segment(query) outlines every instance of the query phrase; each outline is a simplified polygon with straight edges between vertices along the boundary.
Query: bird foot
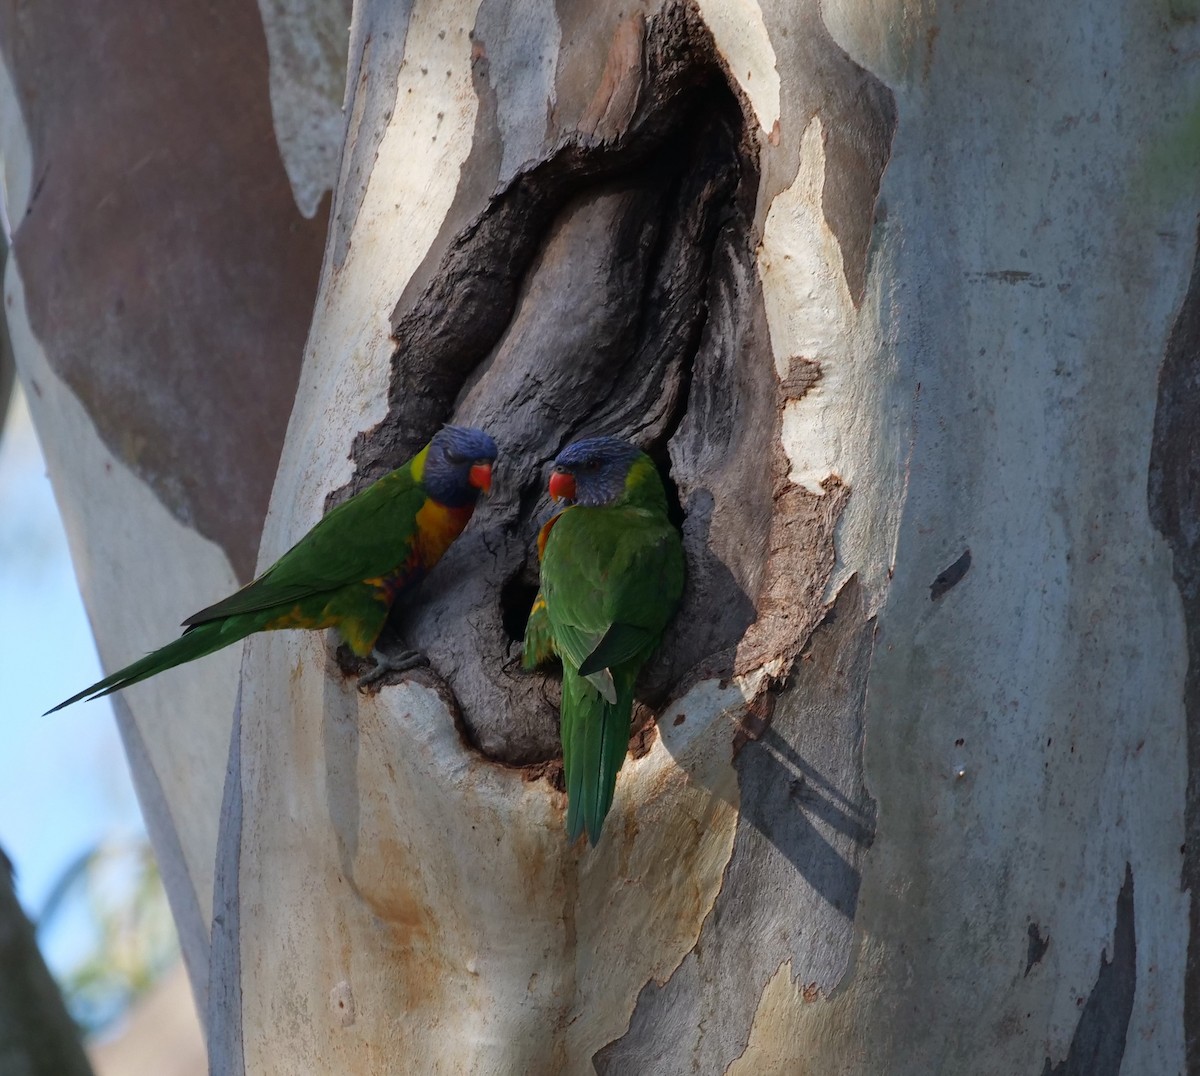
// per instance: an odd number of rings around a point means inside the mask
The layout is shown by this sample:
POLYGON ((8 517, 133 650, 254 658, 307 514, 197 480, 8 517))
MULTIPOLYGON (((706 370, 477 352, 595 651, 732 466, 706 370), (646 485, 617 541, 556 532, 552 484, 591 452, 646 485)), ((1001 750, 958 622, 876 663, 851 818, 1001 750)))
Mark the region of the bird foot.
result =
POLYGON ((376 648, 370 654, 375 663, 375 667, 358 678, 358 690, 365 690, 369 685, 378 681, 390 672, 403 672, 419 666, 427 666, 431 663, 426 656, 418 651, 404 651, 397 653, 387 654, 376 648))

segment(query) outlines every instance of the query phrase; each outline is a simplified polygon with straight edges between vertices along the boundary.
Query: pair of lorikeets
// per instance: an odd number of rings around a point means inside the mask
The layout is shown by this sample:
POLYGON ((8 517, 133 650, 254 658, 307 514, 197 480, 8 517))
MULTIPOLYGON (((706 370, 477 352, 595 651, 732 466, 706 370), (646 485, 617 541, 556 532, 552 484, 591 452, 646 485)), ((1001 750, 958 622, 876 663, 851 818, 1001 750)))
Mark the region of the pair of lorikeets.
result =
MULTIPOLYGON (((523 663, 529 669, 557 654, 563 665, 561 729, 568 800, 567 835, 573 842, 585 829, 593 846, 598 840, 629 740, 634 685, 639 669, 656 648, 682 594, 684 561, 680 537, 668 518, 664 486, 652 461, 633 445, 609 436, 576 441, 558 454, 548 483, 551 496, 569 504, 542 527, 537 540, 542 582, 526 628, 523 663)), ((355 655, 375 657, 377 666, 364 682, 424 660, 414 653, 389 658, 374 648, 393 605, 432 568, 471 519, 480 492, 488 493, 498 449, 490 436, 478 429, 446 426, 412 459, 331 511, 271 567, 240 591, 186 619, 183 636, 55 706, 108 694, 267 629, 336 627, 355 655)))

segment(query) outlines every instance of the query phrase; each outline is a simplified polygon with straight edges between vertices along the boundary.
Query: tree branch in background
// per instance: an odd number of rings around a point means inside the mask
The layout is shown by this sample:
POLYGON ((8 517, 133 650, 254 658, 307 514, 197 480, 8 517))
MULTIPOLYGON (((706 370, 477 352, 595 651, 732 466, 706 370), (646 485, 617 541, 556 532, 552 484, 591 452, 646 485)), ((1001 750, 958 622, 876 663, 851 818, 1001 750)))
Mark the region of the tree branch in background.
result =
MULTIPOLYGON (((0 435, 2 435, 7 419, 8 410, 15 378, 15 365, 6 317, 0 311, 0 435)), ((0 279, 3 279, 8 256, 8 246, 6 240, 0 249, 0 279)))
POLYGON ((0 966, 6 970, 0 978, 0 1072, 33 1076, 91 1076, 92 1071, 80 1042, 78 1031, 44 962, 37 946, 33 928, 16 898, 11 863, 0 850, 0 966))

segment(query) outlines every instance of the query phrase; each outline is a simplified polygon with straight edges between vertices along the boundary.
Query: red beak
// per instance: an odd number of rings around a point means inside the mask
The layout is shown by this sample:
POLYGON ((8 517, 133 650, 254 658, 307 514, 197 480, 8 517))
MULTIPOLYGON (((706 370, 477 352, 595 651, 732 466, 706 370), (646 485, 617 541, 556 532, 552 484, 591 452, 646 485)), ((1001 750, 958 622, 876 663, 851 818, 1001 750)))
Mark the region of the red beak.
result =
POLYGON ((492 465, 488 462, 479 462, 472 465, 470 469, 468 478, 470 485, 480 490, 486 494, 490 493, 492 481, 492 465))
POLYGON ((549 494, 555 500, 575 500, 576 486, 574 475, 556 470, 550 476, 548 487, 549 494))

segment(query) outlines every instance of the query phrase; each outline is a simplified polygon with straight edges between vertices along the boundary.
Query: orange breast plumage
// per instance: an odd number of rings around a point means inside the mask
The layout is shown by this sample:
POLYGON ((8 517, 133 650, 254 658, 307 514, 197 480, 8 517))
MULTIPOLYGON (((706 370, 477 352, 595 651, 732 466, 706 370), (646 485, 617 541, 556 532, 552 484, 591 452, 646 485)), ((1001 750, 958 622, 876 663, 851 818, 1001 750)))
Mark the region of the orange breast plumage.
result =
POLYGON ((416 515, 417 533, 417 546, 422 565, 427 570, 433 567, 469 522, 474 509, 473 505, 457 508, 448 507, 428 498, 416 515))

